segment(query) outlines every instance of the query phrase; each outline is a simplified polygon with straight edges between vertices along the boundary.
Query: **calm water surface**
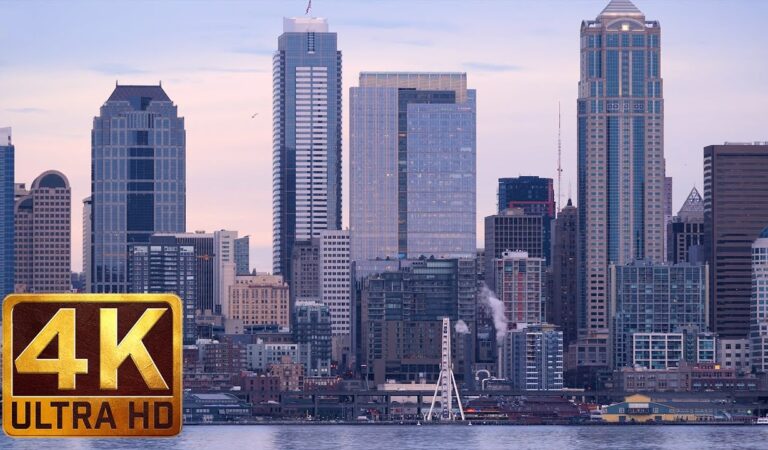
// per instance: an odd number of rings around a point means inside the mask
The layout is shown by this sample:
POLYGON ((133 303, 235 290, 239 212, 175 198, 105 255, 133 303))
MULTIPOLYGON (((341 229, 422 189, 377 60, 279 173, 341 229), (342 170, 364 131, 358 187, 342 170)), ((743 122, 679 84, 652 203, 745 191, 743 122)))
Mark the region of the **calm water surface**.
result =
POLYGON ((408 450, 445 449, 574 449, 584 450, 607 449, 768 449, 768 426, 586 426, 582 427, 534 426, 375 426, 369 425, 347 426, 325 426, 278 425, 272 426, 187 426, 177 438, 150 440, 141 439, 133 440, 120 439, 102 440, 65 439, 14 439, 0 435, 0 449, 21 449, 38 450, 61 449, 174 449, 202 450, 271 449, 331 450, 349 448, 408 450))

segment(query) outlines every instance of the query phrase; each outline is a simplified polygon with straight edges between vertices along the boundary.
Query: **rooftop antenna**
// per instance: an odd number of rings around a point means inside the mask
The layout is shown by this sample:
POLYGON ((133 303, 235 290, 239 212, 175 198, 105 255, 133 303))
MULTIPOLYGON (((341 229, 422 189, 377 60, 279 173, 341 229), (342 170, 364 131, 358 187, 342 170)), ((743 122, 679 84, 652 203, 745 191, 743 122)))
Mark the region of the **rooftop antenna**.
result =
POLYGON ((308 3, 306 8, 305 15, 309 15, 311 11, 312 5, 312 0, 308 0, 308 3))
POLYGON ((558 160, 557 164, 558 192, 558 206, 557 204, 558 213, 562 208, 562 195, 561 190, 562 184, 561 179, 563 170, 561 164, 562 151, 561 138, 561 109, 560 102, 558 102, 558 160))

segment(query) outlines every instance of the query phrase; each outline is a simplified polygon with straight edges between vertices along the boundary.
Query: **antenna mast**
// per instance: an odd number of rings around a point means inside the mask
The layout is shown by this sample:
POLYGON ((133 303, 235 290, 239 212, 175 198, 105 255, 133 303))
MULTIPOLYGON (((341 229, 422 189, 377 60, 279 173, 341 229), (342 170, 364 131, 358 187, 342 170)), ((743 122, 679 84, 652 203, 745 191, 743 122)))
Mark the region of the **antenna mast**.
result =
POLYGON ((312 0, 308 0, 308 3, 306 8, 305 15, 309 15, 309 14, 311 11, 312 4, 312 0))
POLYGON ((561 111, 560 102, 558 102, 558 160, 557 164, 558 192, 558 202, 557 207, 558 213, 562 208, 562 195, 561 193, 562 183, 561 179, 563 170, 561 164, 562 151, 561 140, 561 111))

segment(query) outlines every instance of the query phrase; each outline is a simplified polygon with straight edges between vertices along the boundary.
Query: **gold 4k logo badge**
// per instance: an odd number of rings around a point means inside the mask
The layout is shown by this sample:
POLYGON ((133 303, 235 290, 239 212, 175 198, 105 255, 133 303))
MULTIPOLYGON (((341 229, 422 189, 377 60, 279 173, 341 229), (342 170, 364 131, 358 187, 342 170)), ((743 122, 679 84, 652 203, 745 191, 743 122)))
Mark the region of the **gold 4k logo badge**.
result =
POLYGON ((181 427, 181 354, 181 301, 177 296, 164 294, 49 294, 45 295, 11 295, 4 300, 3 308, 3 428, 10 436, 169 436, 179 434, 181 427))

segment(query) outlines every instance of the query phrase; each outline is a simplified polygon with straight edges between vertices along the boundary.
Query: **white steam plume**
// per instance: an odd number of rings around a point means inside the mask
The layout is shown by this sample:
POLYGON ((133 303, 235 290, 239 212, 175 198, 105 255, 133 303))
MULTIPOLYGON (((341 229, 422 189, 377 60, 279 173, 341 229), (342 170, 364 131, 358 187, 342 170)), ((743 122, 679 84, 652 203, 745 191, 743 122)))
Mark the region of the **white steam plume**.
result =
POLYGON ((458 320, 455 324, 455 329, 456 333, 461 334, 466 334, 470 333, 469 327, 467 325, 463 320, 458 320))
POLYGON ((492 315, 496 332, 497 342, 501 343, 508 330, 507 320, 505 316, 505 310, 503 302, 497 298, 491 290, 484 284, 481 289, 480 298, 481 303, 490 308, 492 315))

